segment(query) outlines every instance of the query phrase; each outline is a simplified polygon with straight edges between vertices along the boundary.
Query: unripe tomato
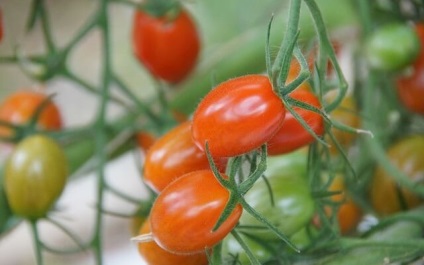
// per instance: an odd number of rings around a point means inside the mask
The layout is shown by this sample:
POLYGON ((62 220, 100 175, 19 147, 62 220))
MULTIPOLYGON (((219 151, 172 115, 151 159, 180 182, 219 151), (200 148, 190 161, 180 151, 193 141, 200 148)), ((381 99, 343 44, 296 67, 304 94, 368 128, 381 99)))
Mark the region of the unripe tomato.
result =
MULTIPOLYGON (((382 216, 389 215, 397 212, 415 207, 423 203, 423 198, 421 198, 416 194, 406 188, 399 186, 390 174, 391 173, 385 171, 381 166, 378 166, 372 179, 370 186, 370 192, 369 194, 371 203, 375 211, 382 216)), ((418 185, 422 185, 422 181, 424 176, 424 136, 418 135, 401 139, 387 150, 387 155, 392 164, 396 166, 399 170, 405 174, 418 185)))
POLYGON ((416 33, 413 28, 406 24, 402 23, 392 23, 380 27, 367 39, 365 48, 366 58, 369 62, 370 66, 378 70, 389 71, 394 71, 402 69, 413 62, 418 54, 420 49, 419 40, 416 33))
MULTIPOLYGON (((144 163, 143 178, 146 184, 151 188, 158 193, 164 189, 167 185, 177 178, 187 173, 197 170, 206 169, 211 169, 205 153, 195 145, 192 138, 191 131, 191 121, 186 121, 168 132, 160 138, 154 143, 146 154, 144 163)), ((220 169, 224 171, 227 159, 217 159, 216 162, 220 169)))
MULTIPOLYGON (((150 214, 150 223, 153 239, 160 246, 168 251, 173 253, 188 254, 199 253, 211 248, 222 240, 236 225, 242 213, 242 206, 237 204, 229 216, 222 224, 219 228, 213 231, 215 225, 222 213, 230 197, 230 192, 218 182, 212 171, 208 170, 199 170, 187 174, 174 181, 165 188, 158 196, 152 207, 150 214)), ((224 178, 228 178, 224 174, 224 178)))
POLYGON ((68 171, 66 158, 60 146, 53 140, 42 135, 34 135, 26 138, 19 143, 6 162, 4 176, 6 195, 12 211, 16 214, 28 219, 34 220, 45 216, 56 200, 61 193, 65 185, 68 171))
POLYGON ((194 21, 182 7, 175 17, 166 16, 156 17, 144 11, 140 10, 136 11, 133 22, 133 30, 132 34, 133 42, 133 50, 138 60, 156 77, 171 83, 176 83, 182 80, 191 72, 195 65, 200 51, 200 39, 194 21))
MULTIPOLYGON (((245 198, 248 203, 262 215, 278 228, 286 235, 289 236, 295 233, 311 221, 315 209, 315 205, 306 177, 306 153, 294 153, 286 155, 268 158, 268 166, 267 171, 263 174, 266 176, 272 190, 272 197, 264 180, 261 179, 246 193, 245 198), (273 206, 271 198, 275 199, 273 206)), ((251 229, 250 233, 264 240, 279 240, 278 236, 268 229, 251 229)), ((240 220, 240 225, 253 226, 264 226, 260 222, 249 214, 244 212, 240 220)))
MULTIPOLYGON (((14 124, 21 125, 29 121, 36 111, 37 109, 48 97, 44 94, 32 91, 21 91, 13 94, 6 98, 0 105, 0 120, 14 124)), ((40 114, 36 123, 39 128, 47 130, 59 130, 62 126, 62 119, 58 108, 53 102, 49 101, 40 114)), ((0 125, 0 136, 11 136, 12 132, 10 129, 0 125)))
POLYGON ((208 143, 211 154, 215 157, 228 157, 240 155, 255 150, 268 141, 277 131, 282 125, 285 115, 285 108, 283 102, 274 91, 268 77, 261 75, 248 75, 228 80, 220 84, 208 93, 200 103, 194 113, 192 125, 192 130, 193 138, 198 147, 204 150, 206 141, 208 143))
MULTIPOLYGON (((194 254, 177 255, 169 252, 160 247, 153 241, 138 244, 138 250, 141 255, 148 265, 204 265, 208 264, 206 252, 202 252, 194 254)), ((150 223, 147 219, 143 224, 139 230, 139 234, 147 234, 151 232, 150 223)))
MULTIPOLYGON (((268 142, 268 155, 277 155, 290 152, 307 145, 315 141, 315 139, 300 123, 289 111, 285 117, 283 124, 277 132, 268 142)), ((324 121, 322 116, 315 112, 298 107, 293 107, 294 111, 300 116, 301 116, 311 129, 320 137, 324 132, 324 121)), ((295 90, 290 95, 292 98, 300 101, 320 109, 321 107, 319 100, 312 92, 304 90, 295 90)))

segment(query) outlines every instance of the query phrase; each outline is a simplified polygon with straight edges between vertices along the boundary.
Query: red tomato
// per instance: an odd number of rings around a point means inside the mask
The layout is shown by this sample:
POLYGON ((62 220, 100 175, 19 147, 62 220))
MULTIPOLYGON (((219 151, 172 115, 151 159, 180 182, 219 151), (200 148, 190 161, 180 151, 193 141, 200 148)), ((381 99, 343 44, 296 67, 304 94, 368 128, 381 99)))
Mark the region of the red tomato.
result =
POLYGON ((3 20, 2 11, 0 8, 0 42, 3 38, 3 20))
POLYGON ((183 8, 175 18, 170 18, 166 15, 161 17, 154 17, 146 12, 140 11, 136 11, 133 23, 133 49, 136 56, 145 67, 156 77, 171 83, 177 83, 186 77, 195 66, 200 50, 200 41, 196 26, 192 19, 184 9, 183 8))
MULTIPOLYGON (((191 134, 191 122, 187 121, 174 128, 157 140, 151 147, 146 154, 144 165, 144 180, 147 185, 155 191, 159 193, 161 191, 171 182, 177 178, 187 173, 197 170, 206 169, 211 169, 205 153, 194 144, 191 134)), ((225 170, 226 159, 220 159, 216 161, 220 169, 225 170)))
MULTIPOLYGON (((19 125, 21 125, 28 122, 37 109, 46 99, 46 95, 32 91, 22 91, 13 94, 4 100, 0 105, 0 120, 19 125)), ((37 125, 41 128, 47 130, 59 130, 62 126, 62 120, 58 107, 52 102, 48 102, 42 111, 37 121, 37 125)), ((10 136, 13 132, 8 128, 4 127, 0 127, 0 136, 10 136)))
POLYGON ((179 178, 166 187, 158 196, 152 207, 150 214, 150 222, 152 234, 155 242, 163 248, 173 253, 188 254, 202 252, 212 247, 221 241, 236 225, 242 213, 242 206, 237 204, 230 215, 217 230, 213 231, 215 225, 223 211, 230 197, 230 192, 218 182, 212 171, 208 170, 201 170, 189 173, 179 178))
MULTIPOLYGON (((278 131, 268 142, 268 155, 277 155, 287 153, 312 143, 315 139, 298 121, 291 113, 287 113, 282 126, 278 131)), ((317 135, 322 135, 324 131, 324 125, 323 118, 320 114, 298 107, 292 107, 306 122, 317 135)), ((293 98, 308 104, 320 109, 321 105, 317 97, 311 92, 303 90, 296 90, 289 95, 293 98)))
POLYGON ((416 30, 420 40, 420 51, 418 56, 412 67, 411 73, 405 75, 398 78, 396 87, 399 99, 407 109, 416 113, 424 115, 424 47, 424 24, 416 24, 416 30))
MULTIPOLYGON (((150 265, 176 265, 180 264, 189 265, 204 265, 208 264, 207 256, 205 252, 198 253, 190 255, 179 255, 171 253, 158 246, 154 241, 150 241, 152 242, 139 243, 138 248, 139 252, 146 262, 150 265)), ((146 234, 150 233, 150 221, 145 221, 141 227, 139 233, 142 234, 146 234)))
POLYGON ((261 75, 247 75, 242 77, 234 78, 222 83, 208 93, 200 103, 194 113, 192 127, 192 132, 195 143, 204 151, 206 141, 208 143, 211 154, 215 157, 228 157, 240 155, 255 150, 268 141, 277 131, 281 126, 284 120, 285 114, 285 107, 278 95, 274 91, 268 77, 261 75))

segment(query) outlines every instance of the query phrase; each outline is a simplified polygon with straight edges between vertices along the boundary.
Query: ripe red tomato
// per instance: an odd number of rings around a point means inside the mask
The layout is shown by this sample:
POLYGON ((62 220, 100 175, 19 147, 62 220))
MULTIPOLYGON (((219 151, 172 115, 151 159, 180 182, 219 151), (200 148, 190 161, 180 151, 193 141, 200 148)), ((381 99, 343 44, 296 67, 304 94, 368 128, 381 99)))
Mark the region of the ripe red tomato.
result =
POLYGON ((165 15, 161 17, 155 17, 146 12, 140 10, 135 13, 132 36, 133 40, 133 49, 136 56, 145 67, 156 77, 171 83, 176 83, 182 80, 189 74, 196 64, 200 49, 200 41, 196 26, 192 19, 184 9, 181 9, 176 17, 171 18, 165 15))
POLYGON ((208 170, 199 170, 187 174, 174 181, 163 190, 158 196, 152 207, 150 214, 150 222, 153 239, 160 246, 170 252, 174 253, 189 254, 201 252, 211 248, 222 240, 236 225, 242 213, 242 206, 237 204, 230 215, 217 230, 213 231, 215 225, 223 211, 230 197, 230 192, 218 182, 212 171, 208 170))
MULTIPOLYGON (((138 248, 139 252, 146 262, 150 265, 175 265, 179 264, 190 265, 204 265, 208 264, 206 253, 204 252, 188 255, 179 255, 171 253, 158 246, 154 241, 150 241, 152 242, 139 243, 138 248)), ((150 225, 150 221, 145 221, 139 230, 139 234, 147 234, 151 232, 150 225)))
MULTIPOLYGON (((210 169, 209 163, 205 153, 194 144, 191 134, 191 122, 187 121, 179 125, 164 135, 155 142, 148 151, 145 156, 143 176, 146 184, 151 188, 158 193, 164 189, 167 185, 177 178, 187 173, 197 170, 210 169)), ((223 171, 225 167, 227 159, 216 159, 217 166, 223 171)))
MULTIPOLYGON (((26 123, 34 114, 37 109, 47 98, 44 94, 32 91, 22 91, 13 94, 4 100, 0 105, 0 120, 19 125, 26 123)), ((59 130, 62 126, 62 119, 59 110, 55 104, 49 101, 42 111, 37 121, 38 128, 39 127, 46 130, 59 130)), ((0 135, 5 137, 10 136, 13 132, 8 128, 0 126, 0 135)))
POLYGON ((0 8, 0 42, 3 38, 3 20, 2 11, 0 8))
MULTIPOLYGON (((422 204, 424 200, 419 196, 410 190, 399 186, 392 176, 390 176, 390 172, 386 172, 381 166, 377 166, 376 170, 370 185, 370 200, 375 212, 383 216, 389 215, 397 212, 415 207, 422 204)), ((390 147, 387 152, 387 155, 393 165, 417 183, 417 185, 422 185, 422 178, 424 175, 424 136, 420 135, 401 139, 390 147)))
POLYGON ((417 32, 420 42, 420 51, 416 59, 411 68, 411 72, 404 75, 398 78, 396 87, 399 99, 406 108, 414 112, 419 114, 424 115, 424 24, 417 24, 415 28, 417 32))
POLYGON ((281 126, 284 120, 285 114, 285 107, 278 95, 273 90, 272 85, 268 77, 261 75, 247 75, 223 82, 207 94, 198 106, 194 113, 192 127, 192 132, 194 140, 198 147, 204 150, 206 141, 208 143, 211 154, 215 157, 228 157, 240 155, 255 150, 268 141, 277 131, 281 126))
POLYGON ((67 160, 63 151, 59 145, 51 139, 42 135, 33 135, 26 138, 18 144, 13 152, 5 164, 4 179, 6 195, 11 209, 14 213, 25 218, 33 220, 39 218, 44 217, 55 201, 61 193, 66 183, 68 169, 67 160))
MULTIPOLYGON (((277 155, 287 153, 312 143, 315 139, 298 121, 291 113, 287 113, 282 126, 278 131, 268 142, 268 155, 277 155)), ((292 107, 305 121, 317 135, 322 135, 324 131, 324 124, 323 117, 318 113, 298 107, 292 107)), ((295 90, 289 95, 294 99, 301 101, 320 109, 321 105, 318 98, 311 92, 304 90, 295 90)))

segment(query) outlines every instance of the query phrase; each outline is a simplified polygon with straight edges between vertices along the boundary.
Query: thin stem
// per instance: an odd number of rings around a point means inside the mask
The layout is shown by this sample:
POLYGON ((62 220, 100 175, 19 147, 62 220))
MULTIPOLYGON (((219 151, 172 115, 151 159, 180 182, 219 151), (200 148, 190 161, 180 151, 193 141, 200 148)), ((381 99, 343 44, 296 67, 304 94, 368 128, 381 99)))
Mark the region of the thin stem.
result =
POLYGON ((42 250, 42 245, 38 229, 37 224, 37 220, 31 220, 30 223, 32 234, 34 241, 34 246, 35 250, 36 258, 37 265, 41 265, 45 263, 43 263, 42 250))

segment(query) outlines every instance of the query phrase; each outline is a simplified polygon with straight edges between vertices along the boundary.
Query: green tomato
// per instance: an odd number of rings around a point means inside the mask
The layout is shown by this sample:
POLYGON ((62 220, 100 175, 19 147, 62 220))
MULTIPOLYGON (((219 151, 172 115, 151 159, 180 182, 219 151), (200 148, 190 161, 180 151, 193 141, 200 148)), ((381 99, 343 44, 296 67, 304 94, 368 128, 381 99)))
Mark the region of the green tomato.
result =
POLYGON ((400 70, 413 62, 418 56, 420 49, 420 43, 417 35, 414 29, 407 24, 399 23, 391 23, 381 27, 371 34, 367 40, 365 46, 366 57, 370 66, 376 70, 389 71, 395 71, 400 70))
MULTIPOLYGON (((251 264, 248 256, 237 240, 230 233, 224 240, 222 244, 222 256, 224 264, 237 264, 246 265, 251 264)), ((274 255, 271 249, 268 248, 264 245, 244 235, 240 234, 240 236, 249 249, 254 255, 262 264, 267 261, 271 259, 274 255)))
MULTIPOLYGON (((265 181, 262 179, 257 181, 253 187, 246 193, 245 198, 248 203, 282 232, 288 236, 293 234, 309 223, 314 213, 315 206, 306 177, 306 154, 302 153, 300 154, 296 153, 273 158, 272 162, 268 164, 268 168, 265 174, 272 190, 274 205, 271 201, 271 195, 265 181)), ((265 240, 279 240, 278 236, 269 229, 252 229, 248 232, 265 240)), ((245 210, 240 220, 240 225, 253 226, 265 226, 245 210)))
POLYGON ((45 216, 61 193, 66 183, 68 168, 66 158, 61 148, 56 142, 51 139, 41 135, 35 135, 26 138, 17 145, 15 149, 6 162, 4 174, 4 180, 6 195, 12 212, 27 219, 34 220, 45 216))

